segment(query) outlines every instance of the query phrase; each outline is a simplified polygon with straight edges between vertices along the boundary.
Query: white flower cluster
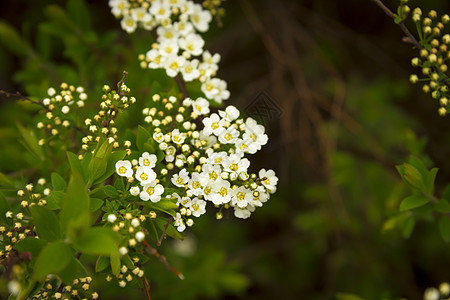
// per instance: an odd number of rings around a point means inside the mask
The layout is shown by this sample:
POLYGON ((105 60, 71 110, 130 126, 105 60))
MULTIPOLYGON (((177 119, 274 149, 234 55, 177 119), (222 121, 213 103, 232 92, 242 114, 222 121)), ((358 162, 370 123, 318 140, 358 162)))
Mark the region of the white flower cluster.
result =
MULTIPOLYGON (((72 85, 68 85, 67 83, 61 83, 59 91, 52 87, 47 90, 48 97, 43 99, 41 103, 45 108, 44 112, 45 118, 44 120, 37 123, 37 128, 44 130, 48 136, 57 136, 63 131, 65 132, 72 124, 69 113, 74 105, 80 108, 85 106, 85 102, 88 98, 82 86, 76 87, 72 85)), ((43 146, 46 142, 46 138, 39 139, 39 145, 43 146)))
MULTIPOLYGON (((177 189, 176 193, 168 192, 166 196, 176 200, 179 210, 176 214, 174 224, 180 232, 188 226, 192 226, 193 221, 189 216, 198 217, 206 212, 207 203, 210 202, 217 207, 233 208, 235 217, 247 219, 257 207, 261 207, 269 198, 271 193, 275 192, 278 179, 273 170, 262 169, 256 174, 249 174, 250 161, 244 155, 256 153, 268 140, 264 127, 251 118, 241 119, 239 111, 235 106, 228 106, 225 110, 210 114, 209 102, 202 97, 195 100, 185 98, 175 118, 162 118, 164 114, 154 107, 144 109, 145 120, 155 128, 152 137, 163 156, 161 164, 156 164, 157 156, 146 152, 135 162, 125 161, 116 162, 116 172, 121 176, 130 177, 134 176, 140 183, 142 190, 137 186, 131 187, 130 193, 145 201, 159 202, 165 189, 177 189), (197 125, 201 119, 201 129, 197 131, 197 125)), ((170 101, 163 98, 163 103, 172 107, 170 101)), ((156 102, 160 100, 159 94, 152 97, 156 102)), ((218 218, 222 216, 220 211, 218 218)))
POLYGON ((136 2, 125 0, 110 0, 109 4, 112 9, 112 13, 118 18, 122 18, 121 24, 123 29, 129 33, 134 32, 138 26, 148 30, 156 30, 156 42, 148 52, 140 57, 142 67, 154 69, 165 69, 167 76, 174 77, 180 74, 185 82, 198 80, 202 83, 201 89, 207 98, 219 103, 229 98, 230 93, 227 89, 227 83, 223 80, 215 77, 220 59, 220 54, 212 54, 208 51, 204 51, 203 47, 206 41, 196 32, 206 32, 213 17, 209 11, 203 9, 201 5, 189 0, 156 0, 151 2, 143 1, 136 2))

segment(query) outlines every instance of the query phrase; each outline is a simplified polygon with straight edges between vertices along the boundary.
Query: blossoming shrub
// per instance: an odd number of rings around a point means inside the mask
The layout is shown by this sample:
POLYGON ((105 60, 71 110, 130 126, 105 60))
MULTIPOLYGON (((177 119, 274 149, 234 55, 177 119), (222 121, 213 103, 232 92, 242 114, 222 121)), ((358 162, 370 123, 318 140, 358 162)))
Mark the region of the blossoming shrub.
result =
MULTIPOLYGON (((250 157, 269 141, 264 128, 250 117, 243 117, 237 108, 231 105, 221 109, 214 109, 210 103, 220 104, 230 96, 226 82, 216 77, 220 55, 203 50, 205 42, 199 33, 207 31, 212 18, 211 11, 192 1, 134 1, 110 0, 111 12, 120 19, 122 27, 128 34, 140 28, 151 31, 149 41, 155 41, 146 54, 138 57, 143 68, 163 69, 166 77, 176 83, 176 88, 168 89, 153 84, 151 96, 134 95, 126 83, 131 80, 125 70, 115 89, 104 84, 100 98, 90 98, 84 87, 63 83, 56 87, 48 87, 46 97, 36 98, 15 94, 18 98, 39 107, 39 113, 33 117, 36 126, 32 129, 19 125, 19 130, 30 156, 39 163, 26 181, 2 174, 0 200, 0 257, 10 296, 14 298, 98 299, 99 293, 93 290, 91 283, 100 278, 120 287, 132 285, 143 288, 150 300, 149 280, 155 275, 145 272, 147 263, 157 260, 182 280, 184 275, 172 266, 157 249, 167 236, 183 240, 185 228, 193 226, 197 218, 211 210, 221 219, 224 211, 230 210, 237 218, 246 219, 275 192, 278 179, 273 170, 252 170, 250 157), (139 102, 143 110, 137 126, 129 127, 128 111, 139 102), (188 88, 185 82, 194 82, 188 88)), ((156 83, 168 79, 153 78, 156 83)), ((214 3, 206 2, 205 6, 211 8, 214 3)))

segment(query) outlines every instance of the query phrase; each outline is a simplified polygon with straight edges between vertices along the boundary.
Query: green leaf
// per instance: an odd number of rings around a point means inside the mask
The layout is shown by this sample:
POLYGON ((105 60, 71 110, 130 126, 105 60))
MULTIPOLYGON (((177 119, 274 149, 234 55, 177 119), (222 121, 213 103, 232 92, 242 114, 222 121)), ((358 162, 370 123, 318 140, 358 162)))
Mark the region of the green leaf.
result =
POLYGON ((85 181, 86 179, 86 177, 84 173, 84 169, 81 163, 76 154, 75 154, 71 152, 67 151, 66 154, 68 158, 71 169, 73 174, 78 173, 85 181))
POLYGON ((50 193, 50 197, 47 198, 47 203, 46 207, 52 210, 59 209, 60 209, 66 196, 66 193, 62 191, 53 191, 50 193))
POLYGON ((364 298, 362 298, 359 296, 355 294, 347 293, 339 293, 336 295, 336 299, 339 300, 364 300, 364 298))
POLYGON ((450 241, 450 219, 446 216, 444 215, 443 217, 442 215, 439 221, 439 227, 440 233, 444 241, 447 243, 450 241))
POLYGON ((74 172, 70 180, 66 195, 61 212, 61 226, 64 232, 72 239, 80 235, 89 227, 90 221, 90 200, 85 183, 78 172, 74 172))
POLYGON ((55 274, 63 270, 69 263, 72 257, 71 249, 67 244, 62 241, 58 241, 48 245, 42 249, 38 256, 34 267, 34 271, 32 277, 36 280, 43 281, 48 274, 55 274))
POLYGON ((44 207, 35 205, 29 208, 33 217, 35 226, 36 226, 36 230, 40 238, 49 241, 55 241, 61 239, 61 235, 60 226, 57 216, 54 212, 44 207))
POLYGON ((111 268, 113 275, 117 276, 119 274, 120 270, 120 257, 118 256, 111 256, 110 260, 111 266, 111 268))
POLYGON ((402 234, 404 238, 409 238, 411 235, 415 225, 415 219, 413 216, 409 216, 403 221, 402 226, 402 234))
POLYGON ((43 161, 45 158, 43 149, 40 145, 39 147, 37 136, 36 138, 35 133, 32 129, 27 129, 19 123, 17 123, 17 126, 22 137, 24 141, 22 143, 27 150, 31 153, 35 155, 35 156, 38 160, 43 161))
POLYGON ((413 187, 425 192, 427 191, 422 174, 413 166, 409 164, 405 163, 397 167, 397 169, 401 175, 404 180, 413 187))
POLYGON ((119 193, 114 186, 107 185, 103 187, 103 190, 108 197, 115 198, 119 197, 120 195, 119 193))
POLYGON ((0 172, 0 186, 3 187, 8 188, 17 189, 13 182, 4 174, 0 172))
POLYGON ((77 25, 81 27, 84 31, 88 30, 90 26, 90 18, 89 9, 86 4, 84 0, 69 0, 67 4, 67 10, 69 14, 73 20, 76 20, 77 25))
POLYGON ((3 194, 0 193, 0 223, 5 225, 10 223, 11 221, 11 220, 6 218, 6 212, 9 211, 10 211, 11 207, 9 202, 6 199, 3 194))
POLYGON ((164 198, 159 201, 155 203, 148 203, 147 205, 152 209, 158 210, 166 213, 170 215, 175 216, 176 214, 175 209, 179 208, 177 207, 179 206, 175 203, 176 201, 177 200, 166 199, 168 198, 164 198))
POLYGON ((64 283, 68 284, 72 284, 73 280, 77 278, 87 277, 88 273, 88 272, 85 267, 79 260, 72 256, 69 262, 65 268, 57 273, 64 283))
POLYGON ((74 245, 80 252, 91 255, 96 255, 115 256, 119 255, 118 248, 118 242, 112 237, 117 235, 115 232, 108 228, 102 227, 95 227, 87 230, 81 237, 74 241, 74 245))
POLYGON ((14 249, 15 249, 20 252, 29 252, 31 253, 33 257, 37 257, 42 248, 48 244, 45 240, 36 238, 34 237, 28 237, 26 238, 21 240, 14 245, 14 249))
POLYGON ((141 152, 144 151, 144 143, 145 143, 151 138, 151 134, 143 127, 139 125, 138 128, 136 141, 136 145, 141 152))
POLYGON ((435 210, 441 213, 450 213, 450 205, 449 201, 445 198, 441 198, 435 205, 435 210))
POLYGON ((32 50, 26 41, 24 41, 15 28, 4 21, 0 21, 0 42, 13 53, 18 56, 26 56, 30 54, 32 50))
POLYGON ((108 178, 115 172, 115 165, 117 161, 122 160, 125 156, 127 151, 123 150, 119 150, 121 151, 117 151, 110 154, 107 160, 107 167, 105 173, 95 182, 97 183, 105 181, 108 178))
POLYGON ((89 180, 88 181, 88 185, 91 185, 91 183, 95 183, 97 179, 101 177, 106 171, 107 166, 107 162, 106 159, 98 157, 94 157, 90 162, 88 168, 88 176, 89 180))
POLYGON ((67 188, 67 184, 65 180, 57 173, 52 173, 51 176, 51 180, 53 188, 53 190, 60 191, 62 191, 66 189, 67 188))
MULTIPOLYGON (((173 225, 171 222, 167 227, 166 234, 171 237, 178 239, 183 239, 184 237, 184 235, 177 230, 173 225)), ((163 232, 165 228, 167 223, 167 219, 163 218, 157 218, 152 220, 156 225, 157 228, 162 232, 163 232)))
POLYGON ((97 211, 100 207, 101 208, 104 202, 102 199, 95 198, 91 198, 90 201, 90 211, 93 212, 97 211))
POLYGON ((432 168, 427 174, 425 181, 426 192, 430 194, 433 194, 434 190, 434 182, 436 177, 437 171, 438 173, 438 168, 432 168))
POLYGON ((105 256, 99 256, 96 262, 95 266, 95 270, 96 272, 100 272, 104 270, 109 266, 110 266, 110 258, 105 256))
POLYGON ((423 205, 427 204, 430 200, 431 199, 422 195, 412 195, 403 199, 400 205, 400 211, 403 211, 412 209, 423 206, 423 205))

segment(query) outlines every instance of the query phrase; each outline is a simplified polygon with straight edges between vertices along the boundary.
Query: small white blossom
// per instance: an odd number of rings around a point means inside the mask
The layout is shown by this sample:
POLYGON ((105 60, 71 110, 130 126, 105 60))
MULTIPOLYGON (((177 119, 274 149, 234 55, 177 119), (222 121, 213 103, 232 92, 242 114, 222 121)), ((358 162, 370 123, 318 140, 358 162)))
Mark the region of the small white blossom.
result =
POLYGON ((124 160, 118 160, 115 165, 117 174, 124 177, 132 177, 133 175, 133 171, 132 166, 130 161, 124 160))

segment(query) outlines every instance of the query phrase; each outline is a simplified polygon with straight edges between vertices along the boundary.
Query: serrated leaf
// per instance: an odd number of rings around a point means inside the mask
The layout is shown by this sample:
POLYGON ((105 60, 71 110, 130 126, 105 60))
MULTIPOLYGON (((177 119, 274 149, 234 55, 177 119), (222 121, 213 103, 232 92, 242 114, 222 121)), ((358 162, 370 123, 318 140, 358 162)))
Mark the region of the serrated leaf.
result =
POLYGON ((49 241, 55 241, 61 239, 61 234, 59 220, 54 212, 44 207, 35 205, 29 208, 33 217, 34 223, 36 227, 36 230, 40 238, 49 241))
POLYGON ((422 195, 412 195, 403 199, 400 205, 400 211, 404 211, 420 207, 430 202, 430 198, 426 197, 422 195))
POLYGON ((29 252, 31 253, 33 257, 37 257, 42 248, 48 244, 49 243, 44 240, 33 237, 28 237, 26 238, 21 240, 14 245, 14 249, 15 249, 20 252, 29 252))
POLYGON ((444 241, 447 243, 450 241, 450 219, 446 216, 444 215, 443 217, 442 215, 439 221, 439 227, 440 233, 444 241))
POLYGON ((53 190, 58 191, 62 191, 66 189, 67 185, 66 181, 57 173, 52 173, 51 176, 51 180, 53 188, 53 190))
POLYGON ((71 249, 67 244, 62 241, 58 241, 48 245, 42 249, 37 258, 33 271, 33 279, 41 281, 45 279, 48 274, 55 274, 63 270, 69 263, 72 257, 71 249))

